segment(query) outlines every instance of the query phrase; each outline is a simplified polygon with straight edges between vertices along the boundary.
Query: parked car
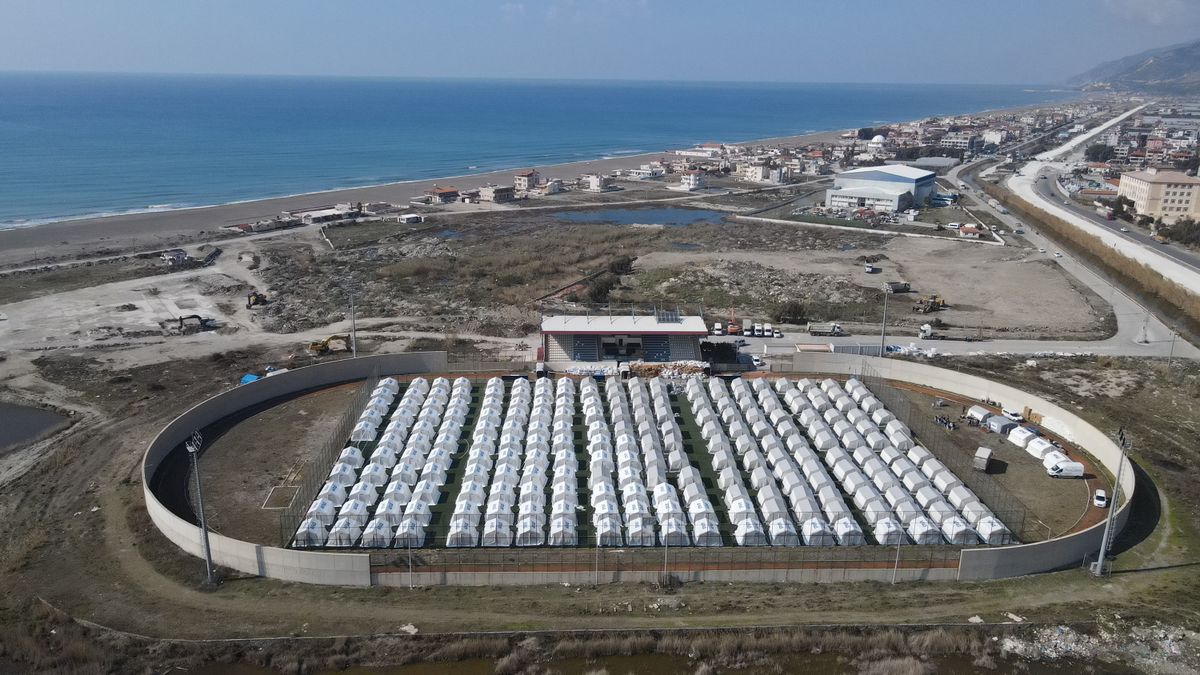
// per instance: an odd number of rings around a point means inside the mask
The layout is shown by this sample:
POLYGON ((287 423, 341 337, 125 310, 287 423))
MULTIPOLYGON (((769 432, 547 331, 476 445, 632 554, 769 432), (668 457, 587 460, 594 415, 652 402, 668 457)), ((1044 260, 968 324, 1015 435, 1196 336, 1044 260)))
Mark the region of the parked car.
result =
POLYGON ((1106 491, 1102 489, 1096 489, 1093 498, 1093 504, 1099 508, 1108 508, 1109 500, 1106 491))
POLYGON ((742 347, 743 346, 748 346, 750 341, 743 339, 740 338, 735 341, 736 346, 742 347))
POLYGON ((1128 233, 1129 232, 1129 228, 1125 227, 1121 227, 1120 230, 1120 231, 1124 233, 1128 233))
POLYGON ((751 359, 752 363, 756 368, 760 368, 764 366, 764 361, 760 357, 756 356, 752 356, 751 359))
POLYGON ((1012 421, 1019 423, 1025 422, 1025 418, 1019 413, 1015 411, 1004 409, 1002 412, 1003 416, 1012 421))
POLYGON ((774 337, 777 338, 782 338, 783 334, 781 330, 775 328, 774 333, 774 337))

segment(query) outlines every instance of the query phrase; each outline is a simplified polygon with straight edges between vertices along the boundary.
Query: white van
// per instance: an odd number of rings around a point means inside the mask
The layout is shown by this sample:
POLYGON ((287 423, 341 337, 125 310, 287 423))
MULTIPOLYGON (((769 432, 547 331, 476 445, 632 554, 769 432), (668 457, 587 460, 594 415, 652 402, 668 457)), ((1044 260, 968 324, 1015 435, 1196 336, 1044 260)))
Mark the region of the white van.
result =
POLYGON ((1047 475, 1056 478, 1082 478, 1084 474, 1084 467, 1081 463, 1072 461, 1061 462, 1047 469, 1047 475))
POLYGON ((763 327, 763 333, 764 337, 774 337, 774 329, 772 324, 766 323, 763 327))
POLYGON ((753 326, 753 337, 763 337, 763 328, 762 324, 756 323, 753 326))
POLYGON ((718 322, 713 324, 711 334, 715 336, 721 336, 725 334, 725 331, 722 323, 718 322))

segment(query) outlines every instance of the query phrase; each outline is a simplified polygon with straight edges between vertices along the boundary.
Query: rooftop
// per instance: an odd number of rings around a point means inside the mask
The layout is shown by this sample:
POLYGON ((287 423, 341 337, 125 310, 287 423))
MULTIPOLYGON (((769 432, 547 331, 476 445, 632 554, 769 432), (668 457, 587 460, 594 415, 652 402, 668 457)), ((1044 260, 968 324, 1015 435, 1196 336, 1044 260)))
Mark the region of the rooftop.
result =
POLYGON ((543 317, 541 328, 543 333, 594 334, 666 334, 689 335, 708 335, 707 327, 702 318, 698 316, 679 316, 677 321, 661 321, 656 316, 624 314, 611 316, 605 315, 564 315, 543 317))
POLYGON ((885 165, 881 166, 862 167, 845 171, 837 175, 840 176, 853 176, 857 174, 864 174, 872 172, 880 172, 889 174, 908 179, 917 180, 934 176, 933 172, 902 165, 885 165))
POLYGON ((1147 169, 1149 170, 1132 172, 1123 174, 1125 176, 1151 183, 1171 183, 1200 184, 1200 178, 1189 176, 1181 172, 1175 171, 1163 171, 1155 169, 1147 169))

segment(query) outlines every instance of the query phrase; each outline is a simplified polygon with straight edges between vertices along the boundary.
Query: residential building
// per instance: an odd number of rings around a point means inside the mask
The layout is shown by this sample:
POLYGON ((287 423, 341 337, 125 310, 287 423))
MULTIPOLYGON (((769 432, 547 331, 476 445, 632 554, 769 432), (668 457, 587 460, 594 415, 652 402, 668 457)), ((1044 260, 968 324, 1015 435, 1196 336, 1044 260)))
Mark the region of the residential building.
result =
POLYGON ((515 190, 513 186, 487 185, 479 188, 479 197, 481 201, 485 201, 498 203, 511 201, 515 199, 515 190))
POLYGON ((836 176, 833 188, 826 191, 826 206, 833 208, 867 208, 886 211, 898 211, 914 206, 924 206, 935 192, 935 173, 907 166, 886 165, 873 167, 865 167, 842 172, 836 176))
POLYGON ((1138 214, 1161 219, 1166 223, 1172 223, 1183 218, 1200 218, 1200 178, 1192 177, 1180 172, 1150 168, 1143 171, 1137 171, 1122 174, 1117 194, 1131 199, 1138 214))
POLYGON ((514 176, 514 189, 517 191, 527 192, 532 190, 537 186, 540 181, 540 173, 535 169, 530 169, 516 173, 514 176))
POLYGON ((545 195, 557 194, 563 191, 563 184, 561 179, 554 178, 556 179, 550 179, 544 182, 540 187, 540 191, 545 195))
POLYGON ((591 173, 582 175, 581 180, 584 190, 591 192, 601 192, 607 189, 610 182, 610 178, 604 175, 591 173))
POLYGON ((683 171, 681 175, 680 189, 688 191, 698 190, 704 187, 705 183, 705 172, 698 170, 683 171))
POLYGON ((770 176, 770 168, 767 164, 754 163, 740 166, 739 171, 742 179, 751 182, 769 182, 770 176))
POLYGON ((958 150, 973 151, 980 140, 980 136, 967 132, 953 132, 945 135, 939 142, 939 146, 958 150))
POLYGON ((443 204, 456 202, 459 197, 459 192, 456 188, 450 187, 440 187, 436 186, 425 191, 424 194, 430 198, 430 202, 436 204, 443 204))

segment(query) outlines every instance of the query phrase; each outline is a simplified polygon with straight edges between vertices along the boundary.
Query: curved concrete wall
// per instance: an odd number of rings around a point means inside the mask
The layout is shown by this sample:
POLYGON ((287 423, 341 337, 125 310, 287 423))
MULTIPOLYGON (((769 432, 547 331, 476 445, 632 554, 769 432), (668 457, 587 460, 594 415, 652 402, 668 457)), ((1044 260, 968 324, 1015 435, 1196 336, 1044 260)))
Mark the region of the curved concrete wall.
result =
MULTIPOLYGON (((900 360, 865 357, 867 363, 884 378, 917 383, 975 399, 987 399, 1000 402, 1006 408, 1020 410, 1027 406, 1043 416, 1042 426, 1083 448, 1116 477, 1122 458, 1121 450, 1112 439, 1076 415, 1045 399, 1024 391, 979 377, 923 364, 900 360)), ((963 580, 1002 578, 1077 566, 1090 553, 1093 557, 1099 550, 1105 524, 1101 523, 1074 534, 1038 543, 998 547, 963 549, 958 577, 963 580)), ((795 355, 792 368, 797 371, 857 374, 863 357, 847 355, 822 354, 818 355, 795 355)), ((1123 529, 1129 516, 1136 476, 1126 458, 1120 486, 1125 501, 1117 511, 1114 536, 1123 529)))
MULTIPOLYGON (((143 461, 144 496, 151 519, 171 541, 193 555, 202 556, 200 528, 168 510, 153 493, 151 485, 156 469, 192 432, 246 408, 293 392, 367 378, 373 374, 392 375, 446 371, 447 363, 445 352, 371 356, 325 363, 293 370, 224 392, 193 407, 163 429, 150 444, 143 461)), ((795 356, 791 371, 857 374, 864 360, 884 378, 912 382, 973 398, 995 400, 1010 408, 1030 407, 1044 416, 1043 426, 1085 449, 1115 475, 1122 453, 1112 440, 1074 414, 1038 396, 979 377, 912 362, 853 355, 807 354, 795 356)), ((238 571, 282 580, 335 585, 372 585, 368 554, 304 551, 259 545, 213 534, 209 536, 215 563, 238 571)), ((1098 550, 1103 528, 1103 523, 1071 535, 1040 543, 962 550, 957 578, 971 580, 1009 577, 1073 566, 1098 550)), ((1120 487, 1127 500, 1118 510, 1116 525, 1118 533, 1128 519, 1135 478, 1127 462, 1120 487)), ((403 585, 400 575, 376 575, 375 583, 403 585)), ((548 583, 544 573, 531 576, 525 583, 548 583)), ((472 583, 442 578, 440 583, 472 583)), ((420 582, 439 583, 437 579, 421 577, 420 582)), ((937 573, 914 578, 945 578, 937 573)), ((757 580, 750 574, 741 580, 757 580)), ((524 583, 514 578, 507 583, 524 583)))
MULTIPOLYGON (((373 356, 328 362, 288 371, 228 390, 195 406, 167 425, 150 444, 143 461, 143 487, 147 510, 153 522, 167 538, 187 552, 197 556, 203 556, 200 529, 171 511, 161 503, 151 488, 155 472, 169 454, 176 450, 192 433, 248 407, 299 391, 369 378, 374 374, 393 375, 443 371, 448 367, 445 352, 430 352, 373 356)), ((369 554, 312 552, 265 546, 210 533, 210 547, 215 564, 247 573, 283 580, 335 585, 371 585, 369 554)))

